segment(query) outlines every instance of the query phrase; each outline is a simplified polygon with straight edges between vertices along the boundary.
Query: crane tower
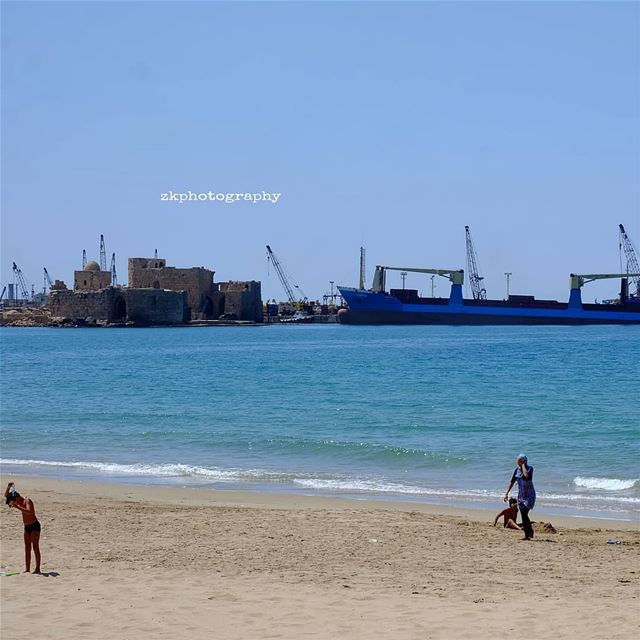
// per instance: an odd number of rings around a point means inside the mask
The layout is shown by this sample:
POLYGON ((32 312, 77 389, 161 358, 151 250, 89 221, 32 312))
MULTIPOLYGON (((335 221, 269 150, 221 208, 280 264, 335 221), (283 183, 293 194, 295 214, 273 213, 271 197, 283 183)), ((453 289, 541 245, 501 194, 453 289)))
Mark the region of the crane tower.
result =
POLYGON ((473 300, 486 300, 487 298, 486 290, 482 285, 483 276, 479 276, 476 255, 470 232, 469 226, 465 226, 466 238, 467 265, 469 282, 472 292, 473 300))
POLYGON ((19 288, 20 293, 23 299, 28 300, 30 299, 29 293, 24 278, 23 274, 21 270, 14 261, 12 267, 15 278, 19 288))
MULTIPOLYGON (((619 249, 624 252, 626 259, 626 272, 632 274, 636 274, 640 273, 640 266, 636 256, 634 247, 625 230, 623 225, 619 224, 619 249)), ((640 297, 640 276, 630 277, 631 283, 635 284, 635 293, 636 297, 640 297)))
POLYGON ((295 305, 298 301, 292 289, 297 289, 299 294, 301 295, 303 299, 306 297, 298 285, 294 285, 292 286, 281 264, 273 252, 269 245, 267 245, 268 260, 272 262, 278 276, 287 296, 289 302, 295 305))
POLYGON ((101 233, 100 238, 100 270, 104 272, 107 270, 106 257, 106 249, 104 241, 104 237, 101 233))

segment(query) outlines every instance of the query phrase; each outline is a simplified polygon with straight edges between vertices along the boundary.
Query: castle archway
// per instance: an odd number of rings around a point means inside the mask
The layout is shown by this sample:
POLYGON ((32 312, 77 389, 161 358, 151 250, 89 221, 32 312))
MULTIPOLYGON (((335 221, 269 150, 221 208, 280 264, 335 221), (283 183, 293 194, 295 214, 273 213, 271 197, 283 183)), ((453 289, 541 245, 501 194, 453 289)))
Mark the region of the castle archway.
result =
POLYGON ((115 300, 113 306, 113 321, 118 322, 124 322, 126 319, 126 312, 127 314, 126 306, 126 302, 122 296, 118 296, 115 300))
POLYGON ((213 303, 210 297, 206 296, 205 297, 202 302, 201 309, 202 316, 206 319, 210 319, 213 313, 213 303))

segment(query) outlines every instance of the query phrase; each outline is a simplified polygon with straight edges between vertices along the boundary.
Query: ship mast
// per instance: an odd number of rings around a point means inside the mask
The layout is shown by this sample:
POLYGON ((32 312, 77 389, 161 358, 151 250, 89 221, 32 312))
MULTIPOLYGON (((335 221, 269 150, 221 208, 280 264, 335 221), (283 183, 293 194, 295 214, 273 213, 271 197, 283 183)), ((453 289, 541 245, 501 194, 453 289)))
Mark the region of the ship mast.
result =
POLYGON ((365 251, 364 247, 360 247, 360 260, 359 283, 359 289, 364 291, 365 287, 365 251))

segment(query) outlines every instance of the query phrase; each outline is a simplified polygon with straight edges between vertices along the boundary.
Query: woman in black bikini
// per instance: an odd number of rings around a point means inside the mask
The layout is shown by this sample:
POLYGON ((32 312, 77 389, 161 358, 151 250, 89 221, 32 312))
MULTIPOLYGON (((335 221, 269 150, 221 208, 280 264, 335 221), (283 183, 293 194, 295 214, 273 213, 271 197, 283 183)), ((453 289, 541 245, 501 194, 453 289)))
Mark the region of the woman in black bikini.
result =
POLYGON ((7 505, 17 509, 22 512, 24 528, 25 560, 25 572, 30 574, 31 556, 31 549, 33 548, 36 565, 34 573, 40 574, 41 557, 39 545, 41 526, 37 519, 33 502, 30 498, 25 498, 19 495, 15 489, 13 482, 9 482, 5 491, 4 495, 7 505))

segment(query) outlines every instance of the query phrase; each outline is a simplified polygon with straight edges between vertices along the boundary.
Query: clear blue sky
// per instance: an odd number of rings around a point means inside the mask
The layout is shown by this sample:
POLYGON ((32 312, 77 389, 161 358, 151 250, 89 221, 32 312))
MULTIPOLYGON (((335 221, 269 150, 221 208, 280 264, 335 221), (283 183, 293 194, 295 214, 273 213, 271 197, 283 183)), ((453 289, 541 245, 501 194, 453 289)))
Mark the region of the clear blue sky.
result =
MULTIPOLYGON (((566 299, 569 272, 606 272, 619 270, 617 224, 623 222, 638 248, 640 244, 640 4, 608 2, 397 3, 7 2, 2 3, 2 283, 12 281, 11 261, 19 263, 29 283, 42 287, 42 267, 69 284, 84 247, 97 260, 99 233, 105 234, 108 253, 117 252, 120 280, 126 280, 126 257, 152 255, 155 248, 174 266, 210 266, 218 279, 261 279, 264 297, 284 297, 272 269, 268 275, 264 245, 270 243, 292 276, 312 298, 322 296, 330 282, 356 285, 360 244, 366 246, 369 284, 374 263, 451 268, 465 267, 464 224, 471 226, 489 296, 504 296, 504 271, 513 271, 512 292, 566 299), (282 192, 279 204, 160 203, 160 194, 170 189, 223 192, 282 192)), ((587 285, 585 299, 616 294, 617 283, 587 285)), ((406 284, 428 291, 426 277, 410 276, 406 284)), ((449 293, 442 279, 437 293, 449 293)))

